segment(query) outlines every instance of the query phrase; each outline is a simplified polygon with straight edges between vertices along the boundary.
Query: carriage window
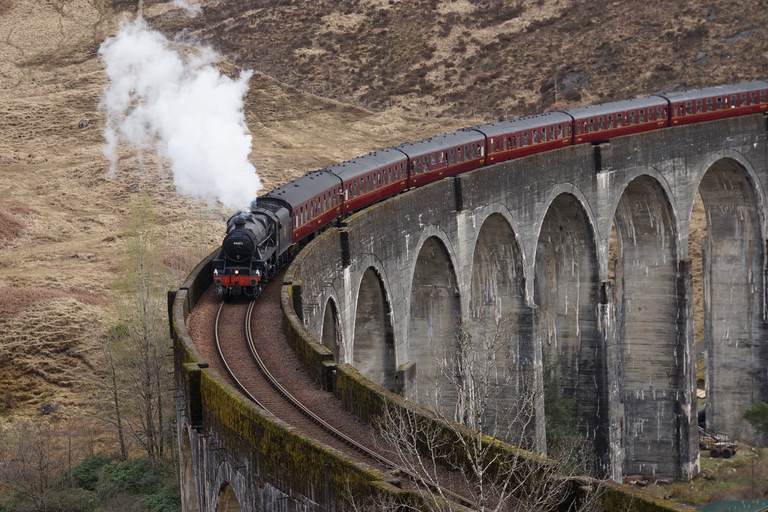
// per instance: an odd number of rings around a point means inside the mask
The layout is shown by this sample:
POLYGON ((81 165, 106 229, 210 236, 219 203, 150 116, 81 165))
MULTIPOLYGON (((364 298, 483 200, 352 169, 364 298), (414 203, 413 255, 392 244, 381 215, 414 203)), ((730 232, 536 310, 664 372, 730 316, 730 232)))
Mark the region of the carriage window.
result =
POLYGON ((639 112, 639 123, 644 123, 645 121, 645 111, 644 109, 640 109, 639 112))
POLYGON ((707 112, 711 112, 713 109, 713 102, 711 98, 707 98, 706 101, 706 110, 707 112))
POLYGON ((507 138, 506 137, 503 139, 504 141, 503 149, 505 150, 508 150, 509 148, 509 142, 507 138))
POLYGON ((659 120, 664 118, 664 111, 663 107, 657 107, 657 109, 656 118, 659 120))
POLYGON ((554 125, 549 127, 549 138, 550 140, 554 140, 555 138, 555 129, 554 125))
POLYGON ((475 145, 472 145, 471 148, 471 158, 476 158, 476 150, 475 145))
POLYGON ((464 156, 465 160, 469 159, 470 152, 469 147, 471 146, 465 145, 464 148, 464 156))
POLYGON ((697 100, 696 103, 696 114, 704 112, 703 111, 703 104, 702 100, 697 100))
POLYGON ((588 122, 589 122, 589 132, 591 133, 595 131, 594 128, 594 119, 590 118, 588 122))
POLYGON ((723 107, 723 102, 722 97, 717 97, 716 100, 716 108, 717 110, 721 110, 723 107))
POLYGON ((557 128, 557 138, 561 138, 563 137, 563 133, 562 124, 559 124, 557 128))
POLYGON ((747 97, 746 93, 742 93, 740 96, 740 105, 738 106, 742 106, 742 107, 747 105, 747 97))
POLYGON ((454 159, 454 150, 452 147, 449 151, 449 164, 454 164, 455 160, 454 159))
POLYGON ((495 151, 495 141, 492 137, 490 140, 490 148, 489 152, 492 153, 495 151))
POLYGON ((458 147, 457 150, 457 161, 459 162, 463 162, 464 158, 463 157, 463 152, 461 147, 458 147))
POLYGON ((653 108, 649 108, 648 111, 648 121, 653 121, 654 119, 655 110, 653 108))
POLYGON ((620 113, 616 115, 616 127, 618 128, 622 126, 622 122, 623 114, 620 113))
POLYGON ((629 123, 630 125, 634 125, 635 123, 635 111, 631 111, 630 114, 629 119, 629 123))
POLYGON ((527 131, 523 133, 523 146, 528 146, 528 133, 527 131))
POLYGON ((607 127, 608 129, 612 129, 614 127, 613 124, 613 115, 608 115, 607 118, 607 127))
POLYGON ((600 131, 604 130, 604 119, 602 116, 598 118, 598 130, 600 131))
POLYGON ((434 154, 432 154, 430 158, 431 162, 431 165, 436 165, 436 155, 434 154))
POLYGON ((757 98, 756 93, 757 92, 751 92, 749 93, 750 99, 749 104, 752 105, 756 104, 757 103, 756 98, 757 98))
POLYGON ((422 160, 423 162, 422 168, 424 172, 427 172, 429 170, 428 157, 426 156, 424 156, 422 160))
POLYGON ((692 114, 692 102, 688 101, 690 102, 686 102, 686 109, 685 113, 688 114, 692 114))
POLYGON ((761 90, 760 93, 760 101, 761 103, 765 103, 766 101, 766 92, 765 90, 761 90))
POLYGON ((532 130, 532 144, 537 144, 538 142, 538 130, 532 130))
POLYGON ((733 108, 738 106, 738 97, 736 94, 732 94, 730 98, 730 108, 733 108))

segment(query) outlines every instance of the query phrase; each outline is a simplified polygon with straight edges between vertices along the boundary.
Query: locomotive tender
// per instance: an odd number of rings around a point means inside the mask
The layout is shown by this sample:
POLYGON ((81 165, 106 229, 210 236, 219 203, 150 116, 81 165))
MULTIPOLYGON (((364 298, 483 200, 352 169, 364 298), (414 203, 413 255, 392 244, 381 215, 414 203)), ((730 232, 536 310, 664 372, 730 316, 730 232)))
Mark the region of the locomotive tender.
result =
POLYGON ((403 191, 446 177, 507 160, 577 144, 597 144, 615 137, 680 125, 768 111, 768 81, 754 81, 746 83, 670 93, 558 111, 469 128, 381 150, 307 174, 257 198, 249 210, 239 212, 229 219, 221 250, 213 262, 214 281, 218 292, 226 297, 257 296, 266 280, 301 246, 334 222, 348 214, 403 191))

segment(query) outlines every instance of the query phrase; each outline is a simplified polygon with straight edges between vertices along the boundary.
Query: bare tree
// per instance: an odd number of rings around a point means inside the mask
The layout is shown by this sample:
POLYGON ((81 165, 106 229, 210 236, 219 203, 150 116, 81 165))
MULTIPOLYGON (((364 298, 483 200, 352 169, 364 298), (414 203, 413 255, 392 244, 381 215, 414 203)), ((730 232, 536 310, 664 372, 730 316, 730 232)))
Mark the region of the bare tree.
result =
POLYGON ((49 424, 34 424, 25 420, 0 431, 0 488, 22 496, 31 501, 36 510, 46 510, 47 498, 51 490, 51 485, 64 467, 63 450, 56 444, 60 439, 49 424))
MULTIPOLYGON (((151 197, 143 194, 133 209, 131 229, 126 251, 118 308, 125 334, 121 343, 113 345, 111 349, 119 351, 120 375, 125 382, 126 395, 121 400, 129 414, 121 415, 122 421, 128 424, 135 438, 151 459, 163 456, 168 435, 172 429, 168 421, 170 405, 170 360, 165 356, 170 344, 166 324, 165 291, 168 287, 168 281, 159 252, 159 243, 155 234, 155 220, 153 215, 151 197)), ((121 409, 118 405, 119 393, 114 391, 115 418, 121 409)), ((111 373, 117 381, 118 371, 111 373)))
MULTIPOLYGON (((598 488, 591 479, 573 476, 584 474, 579 468, 581 445, 576 439, 568 448, 545 457, 523 449, 541 446, 536 439, 536 416, 542 414, 542 373, 515 355, 510 358, 507 354, 520 352, 512 348, 511 329, 502 322, 492 334, 476 341, 463 329, 441 360, 442 382, 436 384, 435 403, 426 404, 433 413, 408 403, 388 402, 380 423, 382 435, 394 449, 400 463, 430 491, 424 498, 430 510, 457 511, 457 505, 445 489, 459 489, 461 494, 472 503, 471 509, 481 511, 511 511, 590 510, 598 508, 598 488), (448 396, 456 398, 446 403, 448 396), (447 417, 451 410, 453 418, 447 417)), ((378 502, 374 508, 383 510, 390 509, 388 503, 378 502)))

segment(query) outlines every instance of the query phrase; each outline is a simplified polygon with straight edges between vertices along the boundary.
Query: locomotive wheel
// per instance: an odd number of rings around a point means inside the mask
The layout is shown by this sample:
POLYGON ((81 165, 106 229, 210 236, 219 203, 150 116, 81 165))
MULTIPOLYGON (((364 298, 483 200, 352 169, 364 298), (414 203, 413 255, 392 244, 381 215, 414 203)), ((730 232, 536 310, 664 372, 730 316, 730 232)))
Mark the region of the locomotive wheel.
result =
POLYGON ((710 455, 712 458, 716 458, 719 457, 720 453, 719 449, 717 448, 712 448, 710 451, 710 455))
POLYGON ((731 457, 733 453, 731 449, 729 448, 723 448, 721 455, 724 459, 727 459, 731 457))

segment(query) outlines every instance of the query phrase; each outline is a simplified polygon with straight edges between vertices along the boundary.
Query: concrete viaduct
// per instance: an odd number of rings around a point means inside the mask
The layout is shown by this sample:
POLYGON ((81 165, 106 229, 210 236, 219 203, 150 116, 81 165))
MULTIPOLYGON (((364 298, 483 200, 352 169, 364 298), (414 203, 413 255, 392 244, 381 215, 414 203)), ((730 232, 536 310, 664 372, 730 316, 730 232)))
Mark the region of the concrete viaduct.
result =
MULTIPOLYGON (((613 479, 629 474, 688 479, 699 471, 694 312, 695 280, 701 278, 707 426, 746 442, 765 443, 742 418, 743 411, 757 400, 768 401, 768 360, 766 286, 768 151, 763 114, 666 129, 614 139, 605 144, 575 146, 490 166, 404 193, 346 219, 308 245, 289 271, 294 320, 329 350, 327 366, 353 366, 374 383, 424 405, 443 386, 443 395, 455 400, 441 381, 441 361, 450 360, 461 335, 478 354, 492 353, 505 387, 498 403, 513 403, 523 375, 531 379, 524 386, 540 391, 545 365, 559 375, 563 393, 574 398, 580 431, 593 443, 604 474, 613 479), (707 224, 702 250, 703 269, 698 276, 689 254, 692 209, 698 194, 703 202, 707 224)), ((178 414, 183 447, 197 459, 204 444, 190 428, 194 374, 203 370, 186 368, 177 356, 177 375, 186 394, 186 408, 178 414)), ((172 314, 177 331, 183 319, 179 310, 193 306, 195 292, 182 288, 172 314)), ((537 402, 534 441, 539 450, 546 450, 543 401, 537 402)), ((212 471, 196 479, 213 487, 225 477, 212 471)))

